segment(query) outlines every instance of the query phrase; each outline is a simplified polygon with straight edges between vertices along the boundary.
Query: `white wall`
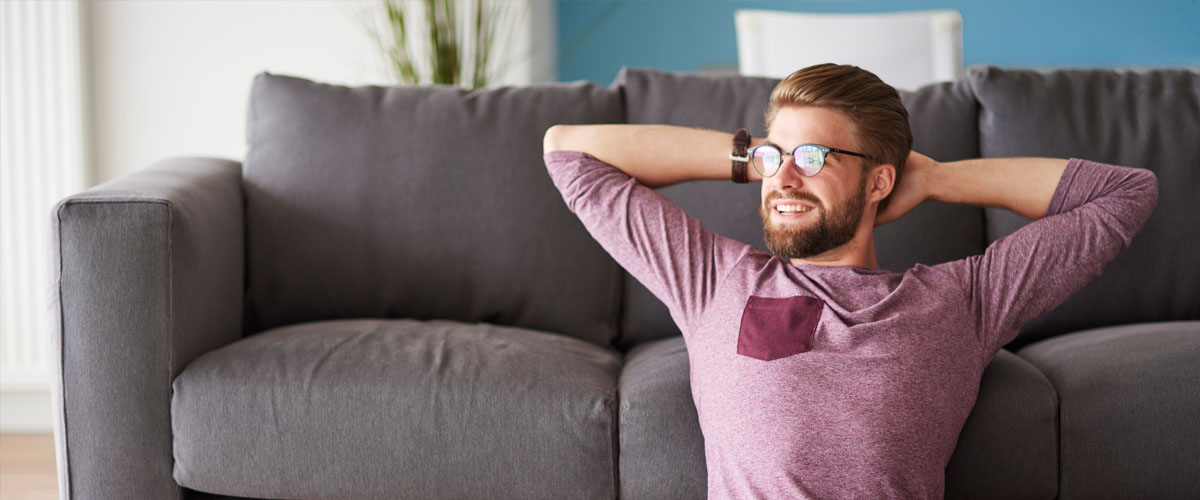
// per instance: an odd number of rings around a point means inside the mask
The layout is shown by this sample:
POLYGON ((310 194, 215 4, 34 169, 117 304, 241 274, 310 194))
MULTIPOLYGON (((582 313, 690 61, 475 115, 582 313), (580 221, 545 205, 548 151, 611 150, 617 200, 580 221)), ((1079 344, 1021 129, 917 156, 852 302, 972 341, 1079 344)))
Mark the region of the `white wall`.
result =
MULTIPOLYGON (((354 85, 391 83, 391 75, 363 23, 362 16, 379 12, 379 1, 279 0, 261 1, 129 0, 79 3, 85 110, 85 184, 89 186, 142 169, 163 158, 185 156, 244 157, 246 108, 252 78, 262 71, 299 76, 325 82, 354 85)), ((509 46, 514 52, 496 84, 522 84, 552 80, 555 32, 554 0, 494 0, 516 10, 508 28, 514 35, 509 46)), ((0 394, 0 432, 50 431, 51 427, 49 373, 7 373, 0 394), (12 378, 34 382, 10 383, 12 378)), ((40 212, 32 223, 48 226, 48 215, 40 212)), ((18 263, 18 267, 45 268, 33 263, 18 263)), ((45 329, 49 319, 35 323, 45 329)), ((42 314, 45 308, 39 307, 32 314, 42 314)), ((5 49, 20 49, 6 42, 5 49)), ((49 340, 48 332, 36 336, 49 340)))
MULTIPOLYGON (((343 84, 388 84, 392 78, 362 22, 364 12, 379 8, 379 2, 361 1, 132 1, 88 3, 91 75, 93 182, 103 181, 144 167, 165 157, 199 155, 240 159, 244 157, 246 103, 253 75, 266 71, 343 84)), ((539 79, 532 74, 553 58, 553 2, 549 0, 501 1, 523 7, 517 26, 524 24, 512 46, 520 53, 499 83, 523 84, 539 79)))
POLYGON ((50 429, 50 390, 54 363, 46 314, 50 271, 50 215, 55 201, 84 187, 83 164, 87 163, 84 144, 83 83, 79 9, 75 2, 0 1, 0 432, 46 431, 50 429))

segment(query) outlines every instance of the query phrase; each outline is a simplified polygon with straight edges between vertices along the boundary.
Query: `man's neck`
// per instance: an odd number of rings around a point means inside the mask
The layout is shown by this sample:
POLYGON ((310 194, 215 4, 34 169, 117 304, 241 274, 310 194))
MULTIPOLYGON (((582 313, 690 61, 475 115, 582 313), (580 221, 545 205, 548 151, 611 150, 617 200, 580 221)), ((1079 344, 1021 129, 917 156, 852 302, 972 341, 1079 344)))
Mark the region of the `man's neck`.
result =
POLYGON ((808 258, 794 258, 790 260, 793 265, 838 266, 879 267, 872 247, 868 255, 854 255, 838 256, 832 255, 833 250, 820 255, 808 258))
POLYGON ((815 256, 804 258, 794 258, 790 260, 793 265, 840 266, 879 267, 876 254, 873 235, 874 235, 873 227, 869 225, 862 225, 859 229, 855 237, 845 244, 815 256))

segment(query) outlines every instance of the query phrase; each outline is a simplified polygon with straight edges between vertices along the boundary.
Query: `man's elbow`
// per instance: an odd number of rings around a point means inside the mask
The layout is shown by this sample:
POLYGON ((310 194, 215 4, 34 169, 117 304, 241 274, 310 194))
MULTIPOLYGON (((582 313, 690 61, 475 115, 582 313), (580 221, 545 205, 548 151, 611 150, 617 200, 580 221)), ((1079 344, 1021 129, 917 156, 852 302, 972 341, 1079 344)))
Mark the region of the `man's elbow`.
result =
POLYGON ((1122 167, 1125 171, 1125 175, 1118 182, 1114 190, 1121 191, 1120 197, 1137 200, 1138 205, 1147 205, 1151 209, 1156 205, 1159 191, 1159 184, 1157 174, 1149 169, 1134 167, 1122 167))
POLYGON ((1131 174, 1123 182, 1121 188, 1124 192, 1117 195, 1123 200, 1126 200, 1119 213, 1121 220, 1129 225, 1130 229, 1125 243, 1127 247, 1134 235, 1140 231, 1153 212, 1157 204, 1159 184, 1157 175, 1151 170, 1139 168, 1130 168, 1131 174))
POLYGON ((1149 208, 1151 212, 1157 204, 1159 192, 1159 184, 1157 175, 1154 172, 1144 168, 1142 171, 1143 181, 1143 190, 1146 202, 1149 208))
POLYGON ((571 126, 567 125, 554 125, 549 128, 544 135, 543 144, 543 149, 544 153, 570 149, 567 145, 567 135, 569 134, 571 126))
POLYGON ((1145 174, 1143 174, 1146 178, 1145 182, 1147 186, 1146 189, 1151 199, 1156 202, 1157 200, 1159 189, 1159 185, 1158 178, 1155 172, 1149 170, 1145 170, 1145 174))

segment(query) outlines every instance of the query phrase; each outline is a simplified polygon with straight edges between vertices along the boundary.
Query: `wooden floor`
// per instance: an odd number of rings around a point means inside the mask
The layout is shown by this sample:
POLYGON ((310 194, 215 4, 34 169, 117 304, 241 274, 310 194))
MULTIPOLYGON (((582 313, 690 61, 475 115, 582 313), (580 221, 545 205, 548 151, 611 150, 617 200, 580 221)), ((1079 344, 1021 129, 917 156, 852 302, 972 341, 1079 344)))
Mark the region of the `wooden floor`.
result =
POLYGON ((53 500, 58 498, 53 438, 52 434, 0 434, 0 500, 53 500))

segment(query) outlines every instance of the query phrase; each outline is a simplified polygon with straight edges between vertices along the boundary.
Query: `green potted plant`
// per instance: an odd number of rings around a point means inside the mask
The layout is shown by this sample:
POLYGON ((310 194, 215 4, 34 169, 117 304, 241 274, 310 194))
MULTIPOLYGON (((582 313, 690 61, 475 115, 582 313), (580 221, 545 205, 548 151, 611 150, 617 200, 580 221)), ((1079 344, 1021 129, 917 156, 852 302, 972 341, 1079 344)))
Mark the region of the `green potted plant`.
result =
POLYGON ((384 22, 368 23, 368 31, 379 46, 398 82, 402 84, 444 84, 474 89, 486 86, 494 80, 497 68, 496 59, 503 52, 497 43, 499 32, 511 2, 487 0, 383 0, 382 7, 384 22))

